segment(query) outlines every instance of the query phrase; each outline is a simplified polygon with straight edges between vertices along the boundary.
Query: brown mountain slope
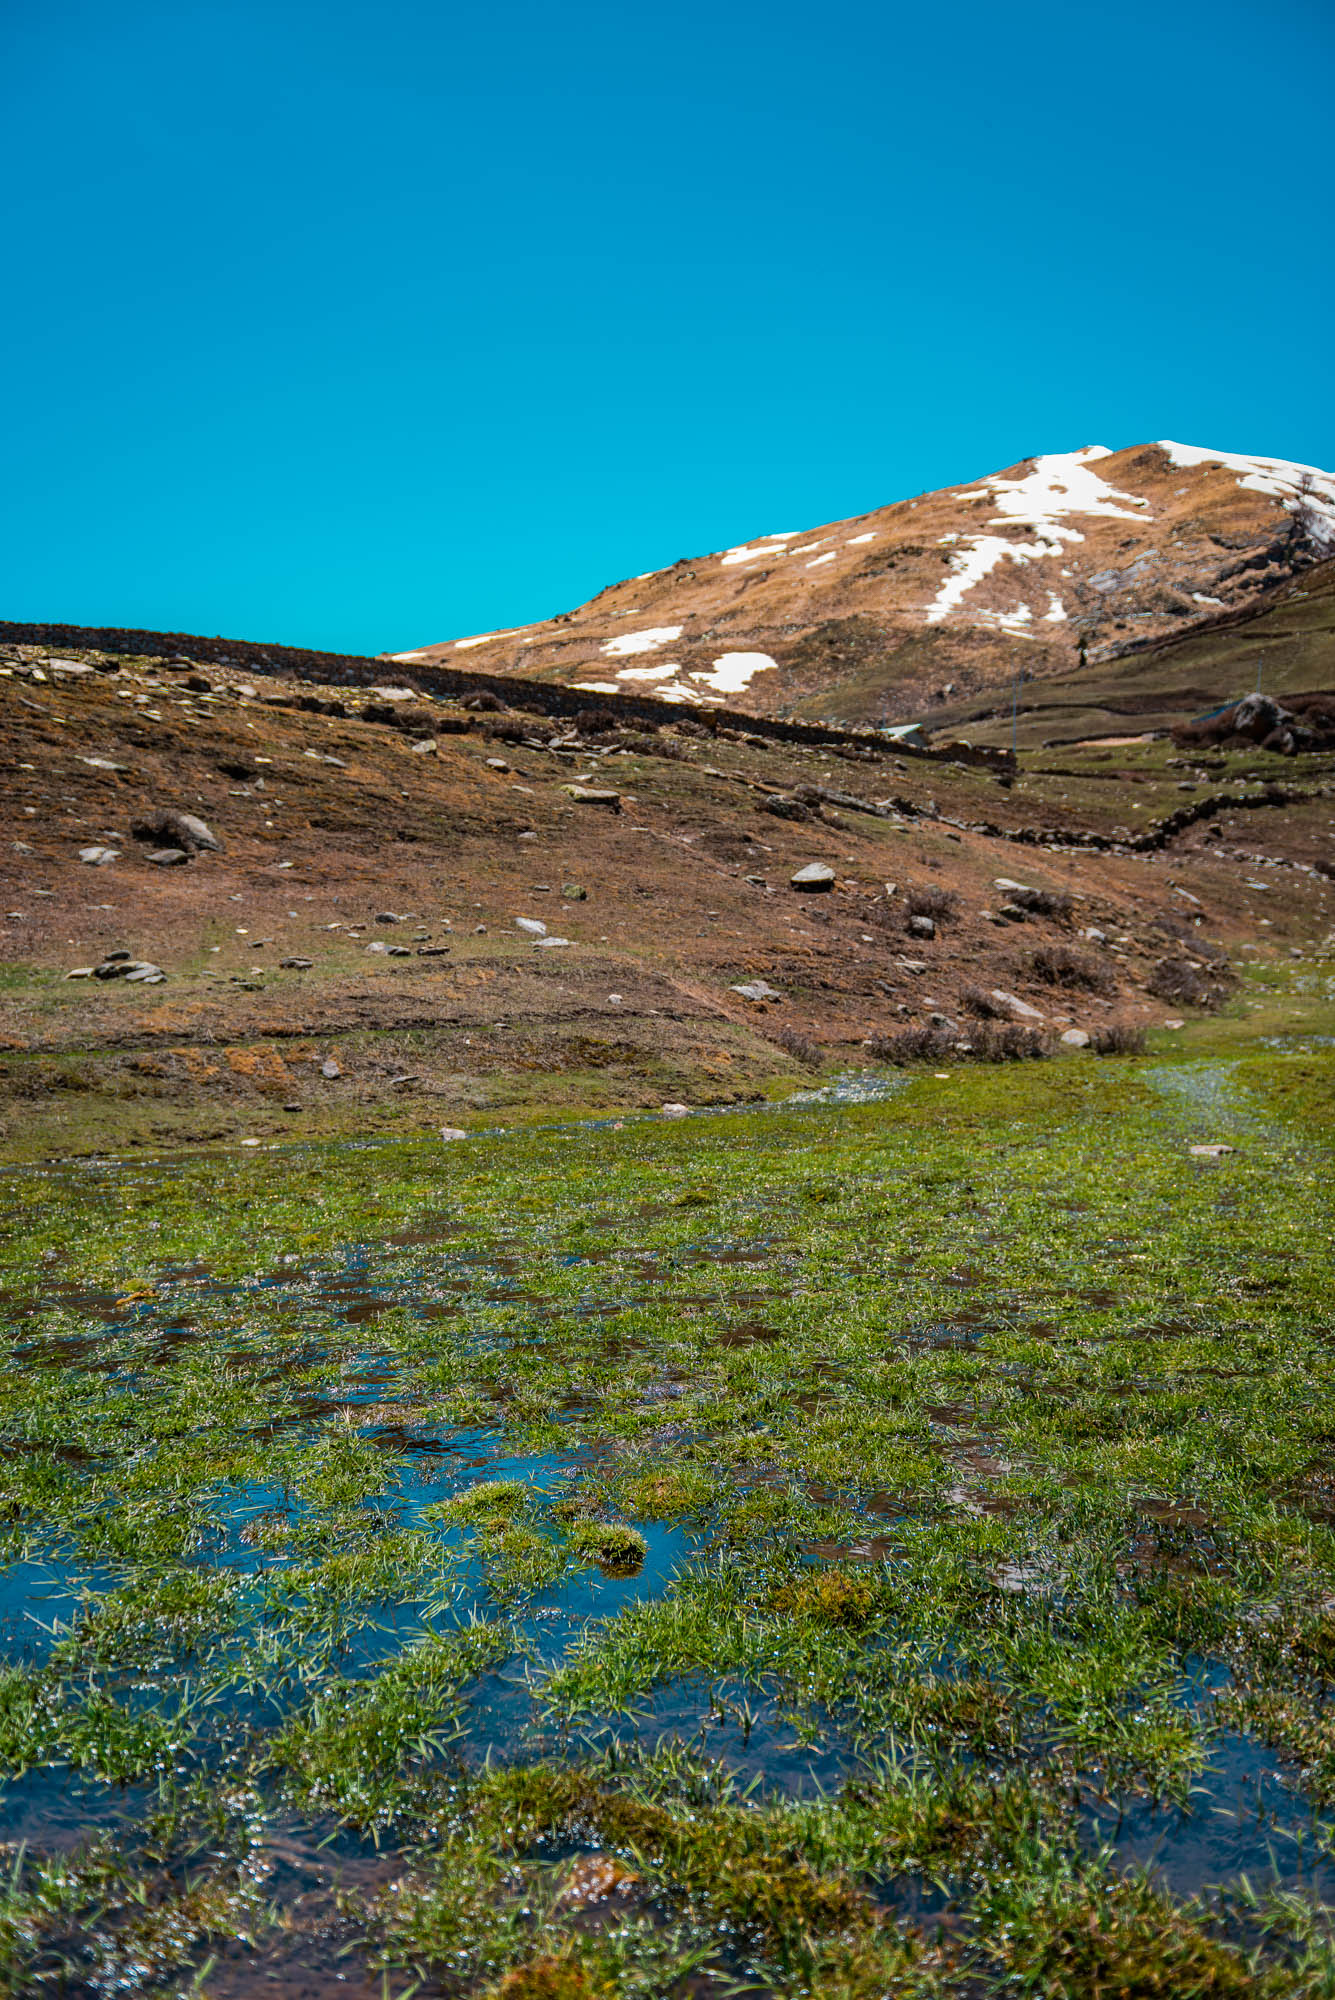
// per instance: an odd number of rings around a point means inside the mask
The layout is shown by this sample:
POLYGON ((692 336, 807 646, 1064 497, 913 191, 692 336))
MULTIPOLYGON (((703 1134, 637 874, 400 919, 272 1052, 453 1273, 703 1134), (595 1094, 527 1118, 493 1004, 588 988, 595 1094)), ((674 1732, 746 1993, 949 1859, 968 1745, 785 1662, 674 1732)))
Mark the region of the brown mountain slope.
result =
POLYGON ((1331 756, 1269 757, 1251 748, 1181 753, 1169 742, 1021 757, 1018 769, 896 752, 894 745, 768 724, 763 731, 681 708, 552 717, 518 683, 510 711, 373 687, 370 663, 328 659, 322 680, 216 658, 228 642, 201 641, 195 658, 145 632, 139 649, 11 641, 0 647, 0 1153, 27 1157, 220 1140, 418 1130, 579 1111, 740 1101, 819 1080, 823 1069, 918 1054, 944 1069, 987 1052, 997 1035, 1088 1035, 1185 1016, 1231 987, 1223 957, 1272 963, 1327 939, 1335 910, 1331 756), (179 852, 164 811, 205 820, 219 847, 179 852), (142 983, 90 974, 113 951, 162 968, 142 983), (831 871, 823 893, 794 888, 792 876, 814 861, 831 871))
POLYGON ((1289 463, 1158 442, 1113 453, 1098 447, 1034 458, 968 487, 946 489, 808 531, 775 534, 610 586, 582 607, 529 627, 443 642, 388 657, 571 684, 588 690, 651 693, 684 704, 721 704, 759 715, 794 715, 850 723, 919 719, 942 702, 966 703, 1016 676, 1042 681, 1105 664, 1128 648, 1203 625, 1265 593, 1335 550, 1335 477, 1289 463))

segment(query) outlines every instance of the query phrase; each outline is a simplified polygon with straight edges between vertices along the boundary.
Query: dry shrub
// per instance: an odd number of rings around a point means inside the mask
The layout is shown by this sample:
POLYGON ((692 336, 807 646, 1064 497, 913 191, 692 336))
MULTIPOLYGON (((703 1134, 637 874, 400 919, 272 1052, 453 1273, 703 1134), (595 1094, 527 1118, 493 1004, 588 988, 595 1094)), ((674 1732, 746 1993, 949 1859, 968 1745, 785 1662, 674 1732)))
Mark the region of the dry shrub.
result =
POLYGON ((1142 1026, 1128 1022, 1112 1022, 1092 1030, 1090 1046, 1094 1053, 1107 1056, 1120 1055, 1138 1055, 1144 1052, 1146 1044, 1146 1031, 1142 1026))
POLYGON ((1073 906, 1073 899, 1068 893, 1034 887, 1026 886, 1008 892, 1010 900, 1031 914, 1056 919, 1064 919, 1070 916, 1073 906))
POLYGON ((870 1053, 878 1060, 903 1065, 919 1062, 962 1061, 999 1062, 1042 1058, 1050 1053, 1048 1040, 1036 1029, 1009 1022, 996 1022, 970 1028, 965 1036, 955 1028, 910 1027, 871 1040, 870 1053))
POLYGON ((1108 970, 1095 959, 1060 945, 1041 945, 1031 954, 1030 966, 1033 976, 1050 985, 1070 989, 1081 989, 1099 994, 1107 994, 1114 990, 1115 982, 1108 970))
POLYGON ((782 1028, 773 1032, 768 1038, 799 1062, 810 1068, 818 1068, 822 1061, 822 1051, 818 1044, 794 1029, 782 1028))
POLYGON ((613 709, 606 707, 591 707, 580 711, 573 717, 573 728, 582 735, 595 735, 617 731, 623 718, 613 709))
POLYGON ((1009 1010, 993 999, 992 995, 985 990, 972 986, 967 986, 962 990, 960 999, 961 1011, 969 1017, 982 1021, 1009 1019, 1009 1010))
POLYGON ((1227 997, 1236 977, 1226 965, 1213 967, 1209 972, 1186 958, 1169 958, 1161 961, 1153 968, 1146 985, 1148 994, 1171 1004, 1188 1006, 1205 1011, 1216 1011, 1227 997))
POLYGON ((905 893, 904 901, 908 916, 925 916, 937 921, 951 917, 957 912, 960 901, 958 893, 952 890, 933 886, 921 886, 908 889, 905 893))

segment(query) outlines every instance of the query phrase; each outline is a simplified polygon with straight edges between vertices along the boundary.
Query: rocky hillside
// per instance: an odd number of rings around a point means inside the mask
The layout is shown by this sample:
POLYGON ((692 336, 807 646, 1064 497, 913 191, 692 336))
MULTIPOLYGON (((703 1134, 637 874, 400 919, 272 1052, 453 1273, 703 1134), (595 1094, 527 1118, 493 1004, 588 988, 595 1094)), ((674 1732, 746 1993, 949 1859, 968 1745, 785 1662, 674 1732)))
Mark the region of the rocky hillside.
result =
POLYGON ((140 651, 98 640, 0 643, 0 1149, 30 1157, 229 1140, 453 1128, 561 1113, 731 1103, 822 1083, 840 1069, 925 1058, 936 1067, 1038 1050, 1082 1060, 1084 1049, 1234 1003, 1241 965, 1278 966, 1325 947, 1335 913, 1331 755, 1305 748, 1279 758, 1247 739, 1181 747, 1166 740, 991 759, 902 754, 882 740, 666 705, 614 703, 515 681, 509 708, 491 691, 367 686, 368 662, 241 670, 216 658, 235 643, 139 634, 140 651))
POLYGON ((1335 551, 1335 477, 1294 463, 1162 442, 1111 452, 1099 446, 1037 457, 969 486, 949 488, 816 528, 762 534, 744 544, 611 585, 587 604, 529 627, 448 640, 387 657, 562 683, 587 691, 653 693, 671 702, 854 723, 930 720, 945 707, 959 714, 1017 675, 1039 682, 1105 667, 1128 651, 1211 626, 1266 597, 1335 551))

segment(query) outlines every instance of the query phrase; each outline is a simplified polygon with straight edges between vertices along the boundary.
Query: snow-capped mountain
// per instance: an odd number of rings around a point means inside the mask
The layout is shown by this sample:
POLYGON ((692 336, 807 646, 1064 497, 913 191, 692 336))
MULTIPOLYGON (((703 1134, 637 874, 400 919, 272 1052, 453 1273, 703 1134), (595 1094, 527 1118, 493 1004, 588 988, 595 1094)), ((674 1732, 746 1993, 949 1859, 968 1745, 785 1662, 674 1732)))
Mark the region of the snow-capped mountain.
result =
POLYGON ((577 609, 527 627, 448 640, 388 657, 564 682, 590 692, 648 692, 674 702, 861 721, 910 715, 932 699, 988 687, 1024 666, 1027 678, 1047 677, 1245 605, 1296 570, 1335 553, 1335 477, 1314 467, 1164 441, 1114 452, 1100 446, 1041 456, 967 486, 943 489, 815 529, 762 534, 743 544, 614 584, 577 609))

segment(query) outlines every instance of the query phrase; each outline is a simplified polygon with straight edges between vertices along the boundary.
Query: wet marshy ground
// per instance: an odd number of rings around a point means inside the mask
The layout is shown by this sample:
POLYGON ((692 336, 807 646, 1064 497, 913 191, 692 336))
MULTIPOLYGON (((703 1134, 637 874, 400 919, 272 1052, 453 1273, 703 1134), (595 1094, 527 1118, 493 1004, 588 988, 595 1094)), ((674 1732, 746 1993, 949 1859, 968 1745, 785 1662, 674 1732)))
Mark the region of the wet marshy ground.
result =
POLYGON ((7 1184, 0 1434, 6 1567, 0 1576, 1 1990, 16 1993, 637 1995, 1111 1993, 1335 1991, 1324 1907, 1335 1893, 1335 1631, 1327 1095, 1296 1089, 1285 1064, 1335 1067, 1311 1051, 1197 1064, 1111 1063, 912 1080, 746 1117, 506 1136, 478 1146, 341 1148, 18 1175, 7 1184))

